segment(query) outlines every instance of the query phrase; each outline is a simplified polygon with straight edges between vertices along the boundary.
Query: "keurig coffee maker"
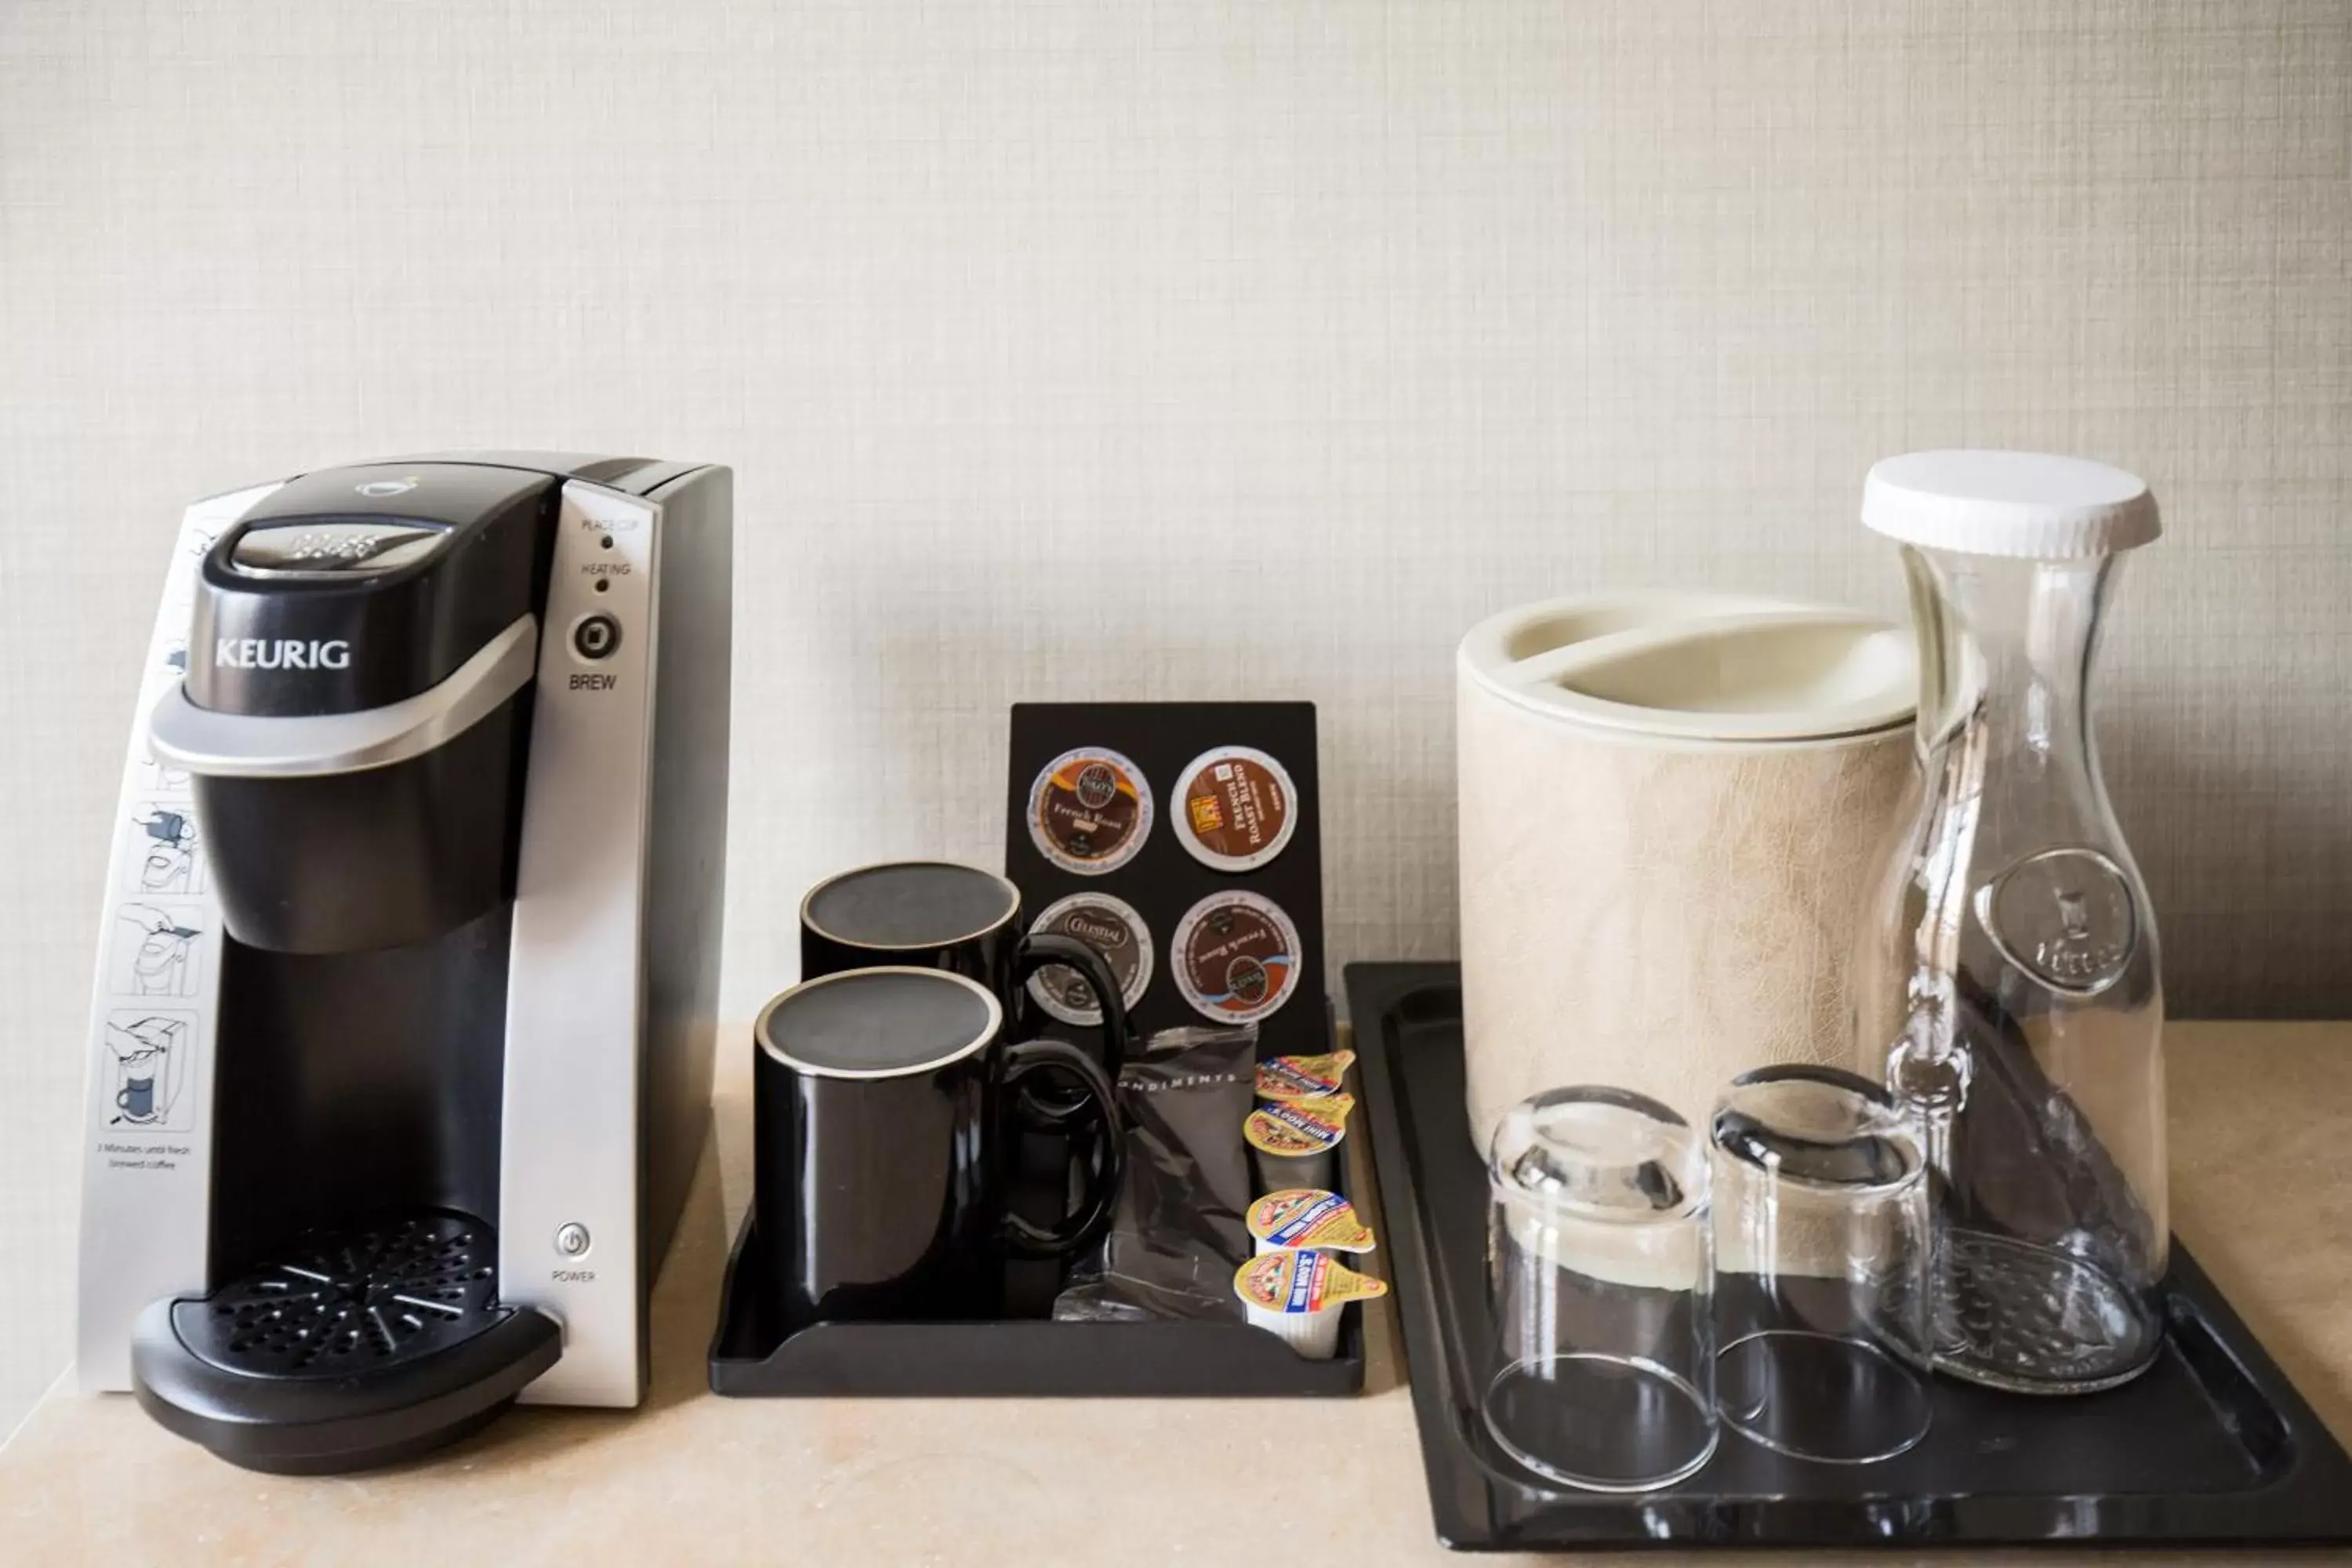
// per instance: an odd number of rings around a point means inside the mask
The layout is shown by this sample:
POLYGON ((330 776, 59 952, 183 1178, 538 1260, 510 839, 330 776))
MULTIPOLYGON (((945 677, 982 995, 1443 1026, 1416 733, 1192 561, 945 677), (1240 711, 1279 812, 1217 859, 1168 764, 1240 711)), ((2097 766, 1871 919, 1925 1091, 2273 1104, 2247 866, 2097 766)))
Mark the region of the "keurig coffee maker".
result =
POLYGON ((731 474, 714 466, 547 454, 458 454, 324 470, 198 503, 185 514, 157 621, 114 838, 92 1021, 78 1357, 85 1387, 131 1390, 163 1425, 249 1468, 296 1473, 354 1469, 417 1453, 483 1425, 511 1401, 631 1406, 646 1386, 646 1294, 677 1221, 708 1120, 722 902, 730 704, 731 474))

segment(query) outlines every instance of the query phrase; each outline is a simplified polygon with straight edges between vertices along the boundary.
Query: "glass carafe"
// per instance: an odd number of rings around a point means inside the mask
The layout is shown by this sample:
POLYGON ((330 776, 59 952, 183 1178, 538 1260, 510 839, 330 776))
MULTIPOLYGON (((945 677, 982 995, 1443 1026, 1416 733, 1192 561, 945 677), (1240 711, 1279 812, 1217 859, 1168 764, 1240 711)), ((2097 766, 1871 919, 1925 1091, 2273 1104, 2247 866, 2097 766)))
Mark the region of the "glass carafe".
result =
POLYGON ((1888 460, 1872 470, 1864 520, 1901 541, 1922 658, 1914 807, 1888 858, 1854 975, 1857 1055, 1919 1119, 1937 1187, 1931 1268, 1936 1366, 1968 1380, 2025 1393, 2084 1393, 2126 1382, 2152 1363, 2163 1335, 2158 1289, 2168 1241, 2158 944, 2147 894, 2109 806, 2091 734, 2088 685, 2120 552, 2157 535, 2155 503, 2137 479, 2103 465, 2007 453, 1931 453, 1888 460))

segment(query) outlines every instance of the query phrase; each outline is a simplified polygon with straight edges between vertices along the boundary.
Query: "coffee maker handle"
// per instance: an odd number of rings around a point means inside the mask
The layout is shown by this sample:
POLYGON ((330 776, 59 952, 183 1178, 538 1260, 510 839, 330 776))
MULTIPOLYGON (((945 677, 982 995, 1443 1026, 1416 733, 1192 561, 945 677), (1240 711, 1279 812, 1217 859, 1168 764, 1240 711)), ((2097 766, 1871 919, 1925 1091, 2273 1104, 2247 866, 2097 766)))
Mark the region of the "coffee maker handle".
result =
POLYGON ((1056 963, 1076 969, 1094 996, 1101 1016, 1102 1064, 1107 1077, 1115 1083, 1132 1051, 1131 1028, 1119 984, 1108 963, 1095 948, 1081 940, 1058 933, 1034 933, 1023 939, 1014 956, 1019 984, 1024 984, 1041 969, 1056 963))
POLYGON ((1008 1211, 1004 1219, 1004 1239, 1009 1251, 1017 1258, 1056 1258, 1091 1244, 1115 1215, 1123 1183, 1127 1139, 1118 1134, 1114 1086, 1097 1063, 1084 1049, 1058 1039, 1037 1039, 1005 1047, 1003 1084, 1008 1107, 1020 1098, 1014 1091, 1021 1078, 1044 1073, 1066 1077, 1077 1091, 1076 1105, 1093 1100, 1098 1108, 1098 1126, 1114 1131, 1099 1140, 1099 1157, 1078 1163, 1086 1177, 1086 1190, 1078 1205, 1060 1222, 1045 1227, 1008 1211))

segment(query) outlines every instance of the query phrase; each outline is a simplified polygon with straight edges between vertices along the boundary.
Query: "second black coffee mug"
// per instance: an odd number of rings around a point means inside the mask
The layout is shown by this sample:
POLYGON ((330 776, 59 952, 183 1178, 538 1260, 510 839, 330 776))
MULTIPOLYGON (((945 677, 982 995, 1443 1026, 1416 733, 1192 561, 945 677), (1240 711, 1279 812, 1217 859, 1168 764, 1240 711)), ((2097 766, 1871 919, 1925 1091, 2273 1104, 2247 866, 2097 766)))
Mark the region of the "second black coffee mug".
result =
POLYGON ((1123 1174, 1123 1139, 1101 1140, 1102 1158, 1080 1168, 1086 1185, 1080 1200, 1057 1224, 1040 1226, 1010 1212, 1003 1197, 1013 1129, 1006 1124, 1013 1088, 1025 1079, 1050 1074, 1103 1117, 1113 1101, 1113 1088, 1089 1053, 1058 1039, 1005 1043, 1003 1008, 988 987, 945 970, 903 967, 856 969, 801 983, 770 1003, 756 1024, 754 1212, 771 1288, 787 1326, 841 1320, 979 1320, 1000 1316, 1006 1258, 1059 1258, 1091 1244, 1113 1215, 1123 1174))
POLYGON ((852 969, 898 965, 941 969, 975 980, 994 993, 1014 1026, 1026 1029, 1030 1003, 1025 982, 1048 965, 1066 965, 1079 973, 1101 1014, 1105 1072, 1114 1082, 1130 1050, 1127 1013, 1117 977, 1098 952, 1082 941, 1056 933, 1022 933, 1020 892, 1009 879, 974 868, 945 861, 918 860, 871 865, 837 874, 813 887, 800 906, 802 979, 805 981, 852 969))

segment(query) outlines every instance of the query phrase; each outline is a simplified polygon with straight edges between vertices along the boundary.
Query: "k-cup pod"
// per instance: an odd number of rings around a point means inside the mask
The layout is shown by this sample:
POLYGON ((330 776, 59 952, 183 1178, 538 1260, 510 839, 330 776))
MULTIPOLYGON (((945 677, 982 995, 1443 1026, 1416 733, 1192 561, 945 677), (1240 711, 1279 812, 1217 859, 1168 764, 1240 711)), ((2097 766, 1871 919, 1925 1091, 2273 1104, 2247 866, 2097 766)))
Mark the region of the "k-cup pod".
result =
POLYGON ((1104 875, 1129 862, 1140 849, 1153 826, 1153 795, 1139 768, 1123 754, 1103 747, 1079 747, 1064 752, 1039 773, 1031 788, 1027 815, 1030 836, 1040 854, 1060 869, 1082 876, 1104 875))
POLYGON ((1351 1048, 1327 1055, 1280 1057, 1259 1063, 1255 1070, 1255 1096, 1263 1101, 1286 1101, 1333 1097, 1343 1091, 1346 1072, 1357 1058, 1351 1048))
POLYGON ((1346 1133, 1346 1118, 1355 1104, 1351 1096, 1342 1094, 1314 1100, 1277 1102, 1259 1107, 1244 1121, 1244 1132, 1261 1191, 1269 1193, 1297 1189, 1332 1189, 1335 1181, 1340 1147, 1346 1133))
POLYGON ((1280 1010, 1297 988, 1302 962, 1300 936, 1291 918, 1273 901, 1258 894, 1235 890, 1213 894, 1196 903, 1181 921, 1171 942, 1171 974, 1181 994, 1194 1010, 1215 1023, 1232 1025, 1261 1020, 1280 1010))
POLYGON ((1349 1200, 1328 1190, 1297 1189, 1271 1193, 1251 1204, 1245 1217, 1258 1254, 1287 1250, 1313 1250, 1332 1253, 1361 1254, 1372 1251, 1376 1244, 1372 1232, 1361 1222, 1349 1200))
MULTIPOLYGON (((1082 941, 1102 956, 1119 986, 1124 1005, 1132 1013, 1149 986, 1154 969, 1153 941, 1141 914, 1126 901, 1105 893, 1085 892, 1064 897, 1043 910, 1030 929, 1030 935, 1058 934, 1082 941)), ((1031 995, 1048 1015, 1067 1025, 1096 1026, 1103 1021, 1092 991, 1073 966, 1052 963, 1039 970, 1026 984, 1031 995)))
POLYGON ((1216 870, 1237 873, 1254 869, 1277 858, 1297 828, 1297 790, 1286 769, 1271 754, 1245 746, 1226 746, 1207 751, 1185 766, 1171 787, 1171 815, 1179 841, 1194 858, 1216 870))
POLYGON ((1351 1300, 1378 1298, 1388 1291, 1385 1282, 1348 1269, 1325 1252, 1284 1250, 1255 1257, 1236 1270, 1234 1288, 1244 1305, 1249 1323, 1276 1333, 1305 1359, 1328 1360, 1336 1351, 1344 1305, 1351 1300))

